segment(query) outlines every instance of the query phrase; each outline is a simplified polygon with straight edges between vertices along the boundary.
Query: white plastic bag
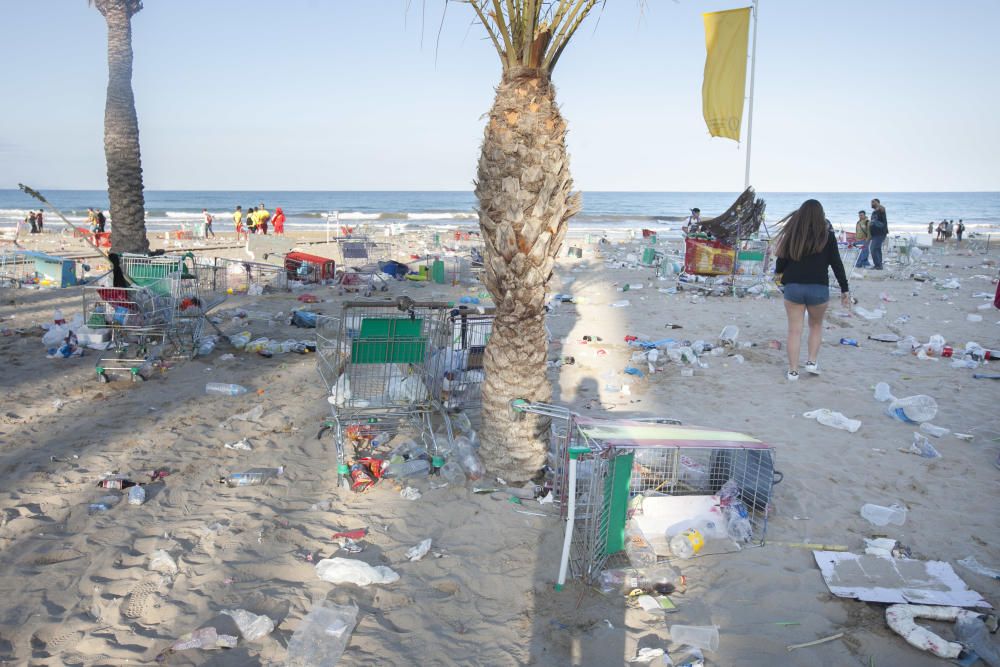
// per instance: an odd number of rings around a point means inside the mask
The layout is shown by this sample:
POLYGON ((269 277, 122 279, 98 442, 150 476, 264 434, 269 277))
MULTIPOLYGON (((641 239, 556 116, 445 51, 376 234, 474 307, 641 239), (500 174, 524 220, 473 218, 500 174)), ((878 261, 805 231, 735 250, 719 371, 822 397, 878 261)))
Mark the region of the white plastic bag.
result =
POLYGON ((351 583, 361 586, 366 586, 372 584, 388 584, 399 580, 399 575, 390 568, 383 566, 372 566, 362 561, 336 557, 329 559, 322 559, 315 567, 317 575, 325 581, 332 583, 351 583))

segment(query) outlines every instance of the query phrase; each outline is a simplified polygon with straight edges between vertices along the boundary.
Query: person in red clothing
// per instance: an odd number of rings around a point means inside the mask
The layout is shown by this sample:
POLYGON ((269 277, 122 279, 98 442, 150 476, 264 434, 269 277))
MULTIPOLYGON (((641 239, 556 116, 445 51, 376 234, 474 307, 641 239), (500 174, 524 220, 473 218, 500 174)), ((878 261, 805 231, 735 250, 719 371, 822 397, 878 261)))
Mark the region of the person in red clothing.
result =
POLYGON ((283 235, 284 231, 285 216, 281 207, 277 207, 275 214, 271 221, 273 226, 273 230, 274 234, 283 235))

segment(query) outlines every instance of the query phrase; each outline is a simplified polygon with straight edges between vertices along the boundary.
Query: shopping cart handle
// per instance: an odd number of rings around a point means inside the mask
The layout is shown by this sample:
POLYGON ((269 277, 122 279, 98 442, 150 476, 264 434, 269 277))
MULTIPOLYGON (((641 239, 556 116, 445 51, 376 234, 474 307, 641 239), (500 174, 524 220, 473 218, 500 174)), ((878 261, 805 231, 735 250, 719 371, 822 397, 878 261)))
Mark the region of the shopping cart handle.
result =
POLYGON ((512 418, 525 414, 529 405, 528 401, 524 399, 512 399, 509 404, 510 413, 512 418))

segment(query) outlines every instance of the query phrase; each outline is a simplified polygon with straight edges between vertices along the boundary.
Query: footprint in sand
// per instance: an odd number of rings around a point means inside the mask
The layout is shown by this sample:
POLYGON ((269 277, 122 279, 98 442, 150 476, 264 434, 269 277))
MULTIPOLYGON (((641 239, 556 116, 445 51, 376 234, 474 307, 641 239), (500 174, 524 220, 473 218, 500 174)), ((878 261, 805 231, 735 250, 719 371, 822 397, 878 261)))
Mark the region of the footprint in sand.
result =
POLYGON ((158 580, 148 579, 141 583, 130 592, 126 598, 123 612, 126 618, 133 619, 141 619, 154 602, 159 588, 158 580))
POLYGON ((85 635, 83 622, 75 621, 56 623, 41 627, 33 633, 31 641, 32 647, 37 651, 43 651, 49 654, 55 654, 66 648, 75 646, 85 635))

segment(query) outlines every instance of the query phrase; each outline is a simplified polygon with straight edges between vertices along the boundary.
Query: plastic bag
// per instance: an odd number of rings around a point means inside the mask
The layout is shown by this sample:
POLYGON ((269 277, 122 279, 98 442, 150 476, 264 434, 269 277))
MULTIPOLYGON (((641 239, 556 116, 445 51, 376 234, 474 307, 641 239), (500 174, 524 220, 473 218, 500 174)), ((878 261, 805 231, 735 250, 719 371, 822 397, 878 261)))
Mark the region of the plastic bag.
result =
POLYGON ((322 559, 315 567, 317 575, 325 581, 332 583, 351 583, 361 586, 366 586, 372 584, 388 584, 399 580, 399 575, 390 568, 383 566, 372 566, 361 561, 336 557, 329 559, 322 559))

